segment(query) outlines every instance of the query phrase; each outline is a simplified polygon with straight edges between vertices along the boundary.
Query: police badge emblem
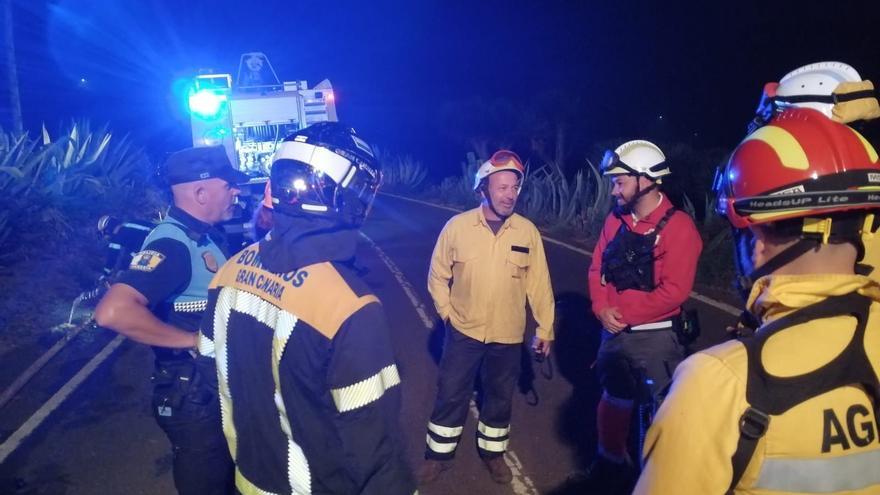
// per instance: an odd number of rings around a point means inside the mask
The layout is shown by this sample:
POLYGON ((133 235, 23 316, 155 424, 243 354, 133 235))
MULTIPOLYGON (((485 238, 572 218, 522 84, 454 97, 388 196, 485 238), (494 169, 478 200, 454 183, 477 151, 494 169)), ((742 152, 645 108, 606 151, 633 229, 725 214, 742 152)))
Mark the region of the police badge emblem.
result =
POLYGON ((219 265, 216 259, 213 254, 209 251, 202 252, 202 257, 206 267, 206 269, 212 273, 216 273, 219 269, 219 265))
POLYGON ((165 255, 157 251, 151 250, 145 250, 138 253, 133 257, 129 267, 132 270, 147 272, 151 272, 157 268, 162 263, 165 258, 165 255))

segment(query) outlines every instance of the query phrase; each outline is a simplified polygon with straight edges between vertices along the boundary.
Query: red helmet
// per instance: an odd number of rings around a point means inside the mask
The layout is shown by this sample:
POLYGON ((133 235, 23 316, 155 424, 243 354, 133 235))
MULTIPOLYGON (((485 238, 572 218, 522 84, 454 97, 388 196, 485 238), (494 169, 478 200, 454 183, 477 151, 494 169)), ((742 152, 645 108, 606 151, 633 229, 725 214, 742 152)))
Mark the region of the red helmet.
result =
POLYGON ((777 115, 770 124, 760 128, 748 136, 734 151, 727 164, 716 179, 717 211, 728 217, 734 227, 742 228, 752 225, 799 217, 814 216, 851 210, 880 208, 880 165, 876 151, 856 130, 833 121, 817 110, 802 108, 791 108, 777 115))

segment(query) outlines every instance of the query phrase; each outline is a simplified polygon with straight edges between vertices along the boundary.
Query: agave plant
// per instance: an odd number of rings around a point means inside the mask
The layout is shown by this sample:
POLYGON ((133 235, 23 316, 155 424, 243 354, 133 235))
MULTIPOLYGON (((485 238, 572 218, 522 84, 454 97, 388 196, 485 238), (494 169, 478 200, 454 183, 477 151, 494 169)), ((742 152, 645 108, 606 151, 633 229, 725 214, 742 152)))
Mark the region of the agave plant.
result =
POLYGON ((383 175, 383 188, 386 190, 392 190, 410 192, 417 192, 423 185, 427 176, 427 168, 419 161, 408 155, 394 155, 379 149, 377 155, 382 165, 383 175))
POLYGON ((0 132, 3 137, 0 149, 0 193, 5 197, 19 197, 26 196, 38 179, 45 159, 45 150, 38 149, 38 141, 29 139, 26 132, 16 136, 0 132))
POLYGON ((43 142, 50 156, 46 163, 47 167, 44 193, 60 198, 71 197, 94 197, 106 191, 102 178, 102 168, 112 136, 105 127, 92 133, 87 122, 74 123, 69 131, 53 143, 45 127, 43 131, 43 142))
POLYGON ((15 134, 0 133, 0 211, 4 212, 0 221, 0 262, 12 257, 16 250, 24 249, 33 243, 44 243, 66 238, 80 221, 92 221, 96 208, 109 209, 111 204, 126 204, 131 207, 138 206, 149 196, 146 192, 149 163, 144 153, 126 137, 115 139, 105 126, 93 132, 86 120, 74 123, 54 140, 44 128, 39 139, 31 139, 27 133, 15 134), (14 237, 16 249, 12 249, 11 241, 14 237))
POLYGON ((592 236, 596 235, 601 229, 612 202, 610 184, 598 168, 588 158, 586 161, 587 167, 593 188, 592 194, 584 212, 583 219, 583 229, 587 235, 592 236))
POLYGON ((577 231, 589 236, 595 233, 601 226, 608 209, 610 198, 608 185, 597 170, 588 159, 586 170, 578 170, 571 179, 566 178, 558 164, 548 163, 536 169, 527 176, 520 208, 526 216, 552 228, 560 228, 577 231))
POLYGON ((474 207, 476 197, 473 187, 473 183, 475 175, 480 163, 474 153, 470 152, 466 156, 466 160, 460 164, 460 174, 456 176, 447 177, 443 179, 436 191, 439 195, 442 202, 452 205, 464 208, 474 207))

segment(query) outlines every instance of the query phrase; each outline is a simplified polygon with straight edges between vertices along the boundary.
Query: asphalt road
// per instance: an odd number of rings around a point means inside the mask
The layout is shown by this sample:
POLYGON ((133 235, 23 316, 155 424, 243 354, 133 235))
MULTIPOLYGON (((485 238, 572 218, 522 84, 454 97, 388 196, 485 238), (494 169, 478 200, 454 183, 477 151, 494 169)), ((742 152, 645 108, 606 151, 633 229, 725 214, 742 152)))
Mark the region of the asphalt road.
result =
MULTIPOLYGON (((109 331, 92 328, 78 337, 0 413, 0 472, 0 494, 174 494, 171 478, 171 455, 167 441, 153 421, 149 408, 149 377, 153 359, 147 347, 117 338, 109 331), (64 401, 55 400, 56 410, 37 410, 72 377, 91 361, 95 369, 64 401), (45 418, 40 424, 33 415, 45 418)), ((475 416, 469 418, 453 468, 433 484, 420 488, 420 494, 529 494, 558 492, 568 475, 589 465, 595 445, 594 411, 599 391, 590 369, 597 347, 598 323, 590 313, 586 287, 588 255, 549 241, 545 242, 557 304, 557 338, 550 363, 536 364, 524 348, 523 371, 515 399, 508 460, 516 475, 512 485, 494 485, 477 456, 474 437, 475 416)), ((408 456, 415 469, 423 455, 426 423, 433 404, 442 336, 426 287, 427 267, 437 234, 454 212, 383 195, 365 226, 358 260, 368 269, 366 279, 382 300, 391 325, 402 378, 404 404, 400 419, 407 441, 408 456)), ((688 305, 699 310, 703 331, 698 348, 722 340, 723 328, 735 319, 729 312, 692 299, 688 305)))

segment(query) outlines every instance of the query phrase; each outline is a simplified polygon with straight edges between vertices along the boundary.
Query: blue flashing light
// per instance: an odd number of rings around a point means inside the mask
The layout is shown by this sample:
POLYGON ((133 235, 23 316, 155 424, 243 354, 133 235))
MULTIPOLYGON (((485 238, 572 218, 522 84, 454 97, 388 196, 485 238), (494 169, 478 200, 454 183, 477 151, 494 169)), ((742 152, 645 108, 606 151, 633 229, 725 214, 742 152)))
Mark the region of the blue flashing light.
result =
POLYGON ((191 112, 204 119, 210 119, 216 117, 227 100, 227 96, 222 94, 217 93, 207 89, 203 89, 190 94, 189 99, 189 108, 191 112))

